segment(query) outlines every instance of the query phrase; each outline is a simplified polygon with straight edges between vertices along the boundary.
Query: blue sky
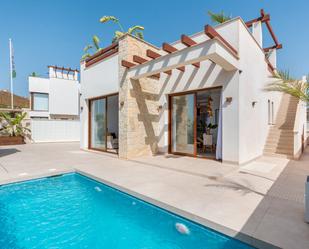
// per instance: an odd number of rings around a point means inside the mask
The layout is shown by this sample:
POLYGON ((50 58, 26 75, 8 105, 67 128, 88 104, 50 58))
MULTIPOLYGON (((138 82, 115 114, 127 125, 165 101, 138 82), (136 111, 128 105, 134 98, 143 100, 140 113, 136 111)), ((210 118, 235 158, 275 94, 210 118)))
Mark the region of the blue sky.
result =
MULTIPOLYGON (((0 89, 9 89, 9 58, 8 39, 12 37, 15 54, 15 60, 17 75, 15 81, 14 90, 18 95, 28 96, 27 76, 34 71, 43 76, 47 76, 47 65, 56 65, 74 68, 78 68, 82 50, 86 44, 90 42, 92 35, 97 34, 102 39, 102 47, 110 43, 115 26, 111 24, 100 24, 98 20, 102 15, 115 15, 120 19, 124 26, 143 25, 145 29, 145 40, 159 46, 165 41, 169 42, 179 39, 181 34, 191 34, 201 30, 205 24, 210 23, 207 11, 217 12, 222 11, 233 16, 241 16, 245 21, 258 17, 260 8, 264 8, 271 16, 271 23, 279 40, 283 45, 283 49, 278 52, 278 64, 280 69, 289 69, 293 75, 298 77, 309 74, 309 21, 307 16, 309 7, 309 2, 305 0, 284 1, 276 0, 217 0, 171 1, 163 0, 149 1, 141 0, 135 1, 71 0, 12 0, 8 1, 1 1, 0 18, 0 89)), ((270 46, 270 40, 266 37, 266 41, 270 46)))

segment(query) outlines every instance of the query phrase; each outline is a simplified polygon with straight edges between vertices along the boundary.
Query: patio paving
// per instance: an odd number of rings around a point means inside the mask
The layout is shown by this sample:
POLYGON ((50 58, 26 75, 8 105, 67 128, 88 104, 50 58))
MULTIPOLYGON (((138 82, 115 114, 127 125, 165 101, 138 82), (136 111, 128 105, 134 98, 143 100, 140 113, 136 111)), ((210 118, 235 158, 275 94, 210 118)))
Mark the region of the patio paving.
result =
POLYGON ((263 157, 255 161, 243 166, 224 164, 215 161, 167 155, 161 155, 153 157, 144 157, 132 160, 120 160, 114 154, 80 151, 78 143, 48 143, 46 144, 30 144, 19 146, 0 146, 0 184, 73 171, 77 171, 157 205, 227 234, 248 242, 260 248, 271 248, 263 241, 282 248, 309 248, 309 224, 304 222, 304 185, 306 177, 309 173, 309 147, 299 162, 280 158, 263 157))

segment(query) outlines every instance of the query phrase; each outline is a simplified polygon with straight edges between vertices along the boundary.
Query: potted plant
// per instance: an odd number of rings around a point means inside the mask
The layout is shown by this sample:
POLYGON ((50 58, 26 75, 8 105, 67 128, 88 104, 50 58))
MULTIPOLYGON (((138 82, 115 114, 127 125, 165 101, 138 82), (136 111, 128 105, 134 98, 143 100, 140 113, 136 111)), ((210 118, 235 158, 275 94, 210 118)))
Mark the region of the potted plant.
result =
POLYGON ((24 136, 27 134, 25 133, 30 131, 31 130, 25 127, 24 127, 22 122, 26 116, 26 113, 18 113, 14 115, 13 114, 1 112, 0 115, 1 128, 0 129, 0 145, 7 145, 24 144, 24 136))
POLYGON ((219 126, 217 124, 213 124, 209 123, 207 127, 206 134, 209 135, 211 134, 211 130, 215 129, 219 126))

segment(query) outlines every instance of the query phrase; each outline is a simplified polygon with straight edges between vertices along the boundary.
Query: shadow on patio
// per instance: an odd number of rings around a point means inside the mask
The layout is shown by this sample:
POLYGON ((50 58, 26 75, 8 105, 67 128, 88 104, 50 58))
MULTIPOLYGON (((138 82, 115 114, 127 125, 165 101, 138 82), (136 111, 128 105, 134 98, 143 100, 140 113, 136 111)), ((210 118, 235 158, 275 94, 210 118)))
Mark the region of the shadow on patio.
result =
POLYGON ((16 153, 21 151, 15 148, 0 148, 0 157, 2 157, 10 155, 16 153))
MULTIPOLYGON (((306 178, 309 173, 309 148, 308 146, 300 161, 290 161, 273 184, 254 211, 236 237, 241 238, 243 234, 247 234, 255 238, 272 244, 282 248, 286 248, 303 249, 308 248, 309 242, 309 224, 304 221, 304 195, 306 178)), ((260 241, 255 241, 255 245, 259 248, 270 248, 260 241)))

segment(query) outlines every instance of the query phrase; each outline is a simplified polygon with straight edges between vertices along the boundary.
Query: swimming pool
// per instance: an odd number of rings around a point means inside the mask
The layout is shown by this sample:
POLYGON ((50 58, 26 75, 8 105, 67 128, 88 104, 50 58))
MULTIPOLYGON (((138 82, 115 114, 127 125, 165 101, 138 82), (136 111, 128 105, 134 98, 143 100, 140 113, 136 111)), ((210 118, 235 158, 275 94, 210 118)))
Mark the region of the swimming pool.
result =
POLYGON ((0 249, 27 249, 31 248, 44 249, 77 249, 81 248, 98 249, 203 249, 235 248, 244 249, 253 248, 248 245, 204 227, 140 200, 79 174, 75 173, 56 177, 46 178, 13 184, 4 185, 0 187, 0 249))

